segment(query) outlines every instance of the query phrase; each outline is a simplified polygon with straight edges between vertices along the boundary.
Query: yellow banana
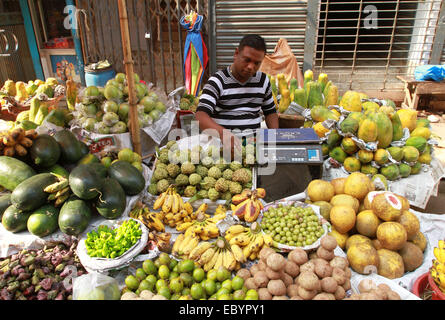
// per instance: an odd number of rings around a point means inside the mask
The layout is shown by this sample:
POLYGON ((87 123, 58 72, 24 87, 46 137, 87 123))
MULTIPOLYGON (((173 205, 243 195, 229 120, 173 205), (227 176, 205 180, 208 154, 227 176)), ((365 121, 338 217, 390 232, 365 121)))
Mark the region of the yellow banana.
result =
POLYGON ((174 196, 170 194, 167 194, 166 198, 162 206, 162 211, 166 213, 170 212, 172 208, 173 204, 173 200, 174 196))
POLYGON ((236 236, 237 235, 232 234, 228 234, 226 233, 224 237, 227 241, 229 241, 230 244, 230 240, 236 236))
POLYGON ((193 207, 190 202, 185 202, 183 205, 184 209, 186 210, 189 215, 193 213, 193 207))
POLYGON ((193 248, 189 255, 189 259, 195 260, 200 257, 200 255, 213 245, 212 244, 212 243, 205 241, 200 243, 194 248, 193 248))
POLYGON ((220 251, 218 255, 217 259, 213 268, 216 269, 217 269, 221 266, 223 265, 223 251, 220 251))
POLYGON ((167 213, 164 217, 164 220, 168 222, 167 223, 172 220, 173 220, 173 217, 175 215, 171 212, 167 213))
POLYGON ((172 250, 172 254, 175 255, 178 253, 178 250, 181 244, 185 237, 184 234, 179 234, 176 239, 173 245, 172 250))
POLYGON ((257 258, 258 254, 256 252, 252 252, 249 257, 249 259, 253 261, 254 260, 257 258))
POLYGON ((231 256, 231 252, 229 250, 225 249, 223 252, 223 254, 222 265, 227 269, 229 269, 229 267, 232 261, 229 255, 230 254, 231 256))
POLYGON ((242 233, 237 235, 229 241, 229 244, 237 244, 241 246, 242 247, 246 246, 251 242, 249 237, 246 233, 242 233))
POLYGON ((161 208, 167 196, 167 191, 166 191, 162 193, 161 193, 155 201, 153 206, 153 210, 157 210, 161 208))
POLYGON ((439 262, 444 263, 445 263, 445 248, 443 249, 442 249, 435 247, 433 251, 434 253, 434 255, 439 262))
POLYGON ((272 237, 271 235, 267 234, 263 234, 264 244, 270 247, 273 247, 275 243, 275 242, 272 237))
POLYGON ((175 214, 179 212, 179 200, 177 196, 175 195, 177 194, 173 194, 171 195, 172 199, 172 204, 171 211, 174 215, 175 214))
POLYGON ((254 245, 254 242, 250 242, 248 245, 242 248, 243 252, 243 254, 246 258, 248 257, 250 258, 254 245))
POLYGON ((439 240, 438 243, 439 249, 445 249, 445 241, 443 240, 439 240))
POLYGON ((235 270, 236 266, 238 262, 235 258, 233 254, 233 252, 229 251, 229 255, 230 261, 228 268, 231 271, 235 270))
POLYGON ((243 254, 243 250, 236 244, 232 244, 231 247, 232 252, 234 257, 236 261, 243 263, 247 260, 246 259, 243 254))
POLYGON ((204 265, 203 270, 207 272, 215 267, 216 262, 219 258, 220 253, 219 252, 219 248, 217 251, 216 249, 210 260, 206 263, 204 265))
POLYGON ((255 235, 254 243, 255 249, 255 251, 259 251, 263 245, 264 244, 264 240, 261 234, 256 234, 258 235, 255 235))
POLYGON ((239 224, 235 225, 230 226, 226 231, 226 234, 231 234, 235 235, 241 233, 245 231, 245 227, 239 224))
POLYGON ((200 238, 198 237, 192 237, 192 239, 183 249, 183 254, 188 256, 194 247, 195 247, 199 244, 200 238))
POLYGON ((198 261, 198 262, 200 265, 204 265, 208 263, 212 258, 215 254, 215 249, 212 247, 210 247, 202 253, 198 261))
POLYGON ((217 226, 213 224, 208 226, 205 229, 207 235, 212 238, 219 236, 219 230, 217 226))

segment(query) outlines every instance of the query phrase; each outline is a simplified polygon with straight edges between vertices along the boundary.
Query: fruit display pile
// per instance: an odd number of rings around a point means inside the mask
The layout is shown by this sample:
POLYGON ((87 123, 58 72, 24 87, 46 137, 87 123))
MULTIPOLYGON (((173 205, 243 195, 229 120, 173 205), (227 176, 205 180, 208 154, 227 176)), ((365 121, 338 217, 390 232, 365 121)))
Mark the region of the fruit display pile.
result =
MULTIPOLYGON (((1 210, 3 227, 9 232, 16 233, 23 231, 28 231, 32 234, 39 237, 45 237, 59 230, 68 235, 76 236, 82 233, 88 226, 93 215, 97 214, 106 219, 116 219, 122 215, 126 208, 126 202, 127 196, 133 196, 142 192, 145 187, 145 178, 138 168, 128 161, 116 159, 111 163, 103 162, 95 155, 90 153, 87 145, 79 140, 71 131, 65 129, 56 132, 53 136, 46 134, 39 135, 32 141, 32 145, 25 156, 20 157, 0 156, 0 185, 10 193, 3 196, 1 210)), ((122 154, 128 156, 129 152, 122 154)))
POLYGON ((434 281, 441 291, 441 292, 445 293, 445 241, 443 240, 439 240, 438 245, 438 246, 434 248, 433 252, 434 252, 435 259, 433 260, 433 264, 430 272, 432 277, 434 281))
POLYGON ((258 295, 256 290, 248 289, 244 284, 244 279, 238 276, 232 277, 231 272, 222 266, 206 271, 202 268, 198 266, 191 260, 176 260, 171 258, 165 253, 161 253, 159 257, 154 260, 145 260, 142 265, 142 268, 138 268, 135 273, 126 277, 125 282, 126 287, 122 291, 121 300, 221 300, 258 300, 258 295))
POLYGON ((196 112, 197 107, 199 102, 199 96, 195 97, 194 95, 186 94, 184 94, 181 98, 179 102, 179 106, 180 110, 184 110, 189 111, 196 112))
POLYGON ((255 162, 255 147, 252 143, 242 147, 243 157, 241 162, 238 161, 226 162, 222 156, 223 151, 218 148, 211 146, 205 150, 200 146, 196 146, 191 149, 180 150, 177 145, 176 141, 170 141, 158 152, 155 169, 152 176, 148 192, 153 195, 158 195, 166 191, 169 186, 174 184, 178 193, 183 197, 197 199, 210 199, 211 201, 222 200, 231 200, 232 196, 241 193, 244 188, 252 189, 252 167, 255 162))
MULTIPOLYGON (((76 111, 73 113, 75 117, 73 124, 77 125, 90 132, 102 134, 115 134, 124 133, 129 131, 129 114, 128 91, 128 86, 125 74, 119 72, 114 79, 110 79, 104 87, 88 86, 85 90, 80 102, 76 106, 76 111)), ((149 126, 161 118, 166 111, 166 105, 160 99, 156 92, 148 89, 146 85, 140 82, 139 76, 136 73, 134 81, 136 93, 139 127, 141 128, 149 126)))
POLYGON ((416 270, 424 261, 424 253, 426 246, 426 237, 420 230, 420 223, 418 217, 410 211, 410 205, 406 198, 388 191, 375 191, 373 182, 364 174, 356 172, 345 178, 339 178, 331 181, 313 180, 308 187, 308 201, 320 207, 324 217, 330 221, 332 228, 330 234, 336 238, 339 246, 346 252, 351 268, 358 273, 363 274, 376 273, 390 279, 400 278, 407 272, 416 270))

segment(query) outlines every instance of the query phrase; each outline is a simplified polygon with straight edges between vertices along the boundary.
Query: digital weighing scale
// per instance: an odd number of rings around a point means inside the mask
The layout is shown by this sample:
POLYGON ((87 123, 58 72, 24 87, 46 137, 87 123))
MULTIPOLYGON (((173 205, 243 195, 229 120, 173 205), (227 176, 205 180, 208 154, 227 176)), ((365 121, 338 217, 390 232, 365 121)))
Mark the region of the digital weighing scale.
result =
POLYGON ((266 196, 264 200, 269 203, 273 201, 282 199, 303 192, 311 180, 321 178, 323 165, 323 155, 319 137, 312 128, 284 128, 282 129, 260 129, 255 131, 255 135, 257 147, 257 159, 258 165, 256 169, 257 174, 256 187, 260 187, 266 189, 266 196))

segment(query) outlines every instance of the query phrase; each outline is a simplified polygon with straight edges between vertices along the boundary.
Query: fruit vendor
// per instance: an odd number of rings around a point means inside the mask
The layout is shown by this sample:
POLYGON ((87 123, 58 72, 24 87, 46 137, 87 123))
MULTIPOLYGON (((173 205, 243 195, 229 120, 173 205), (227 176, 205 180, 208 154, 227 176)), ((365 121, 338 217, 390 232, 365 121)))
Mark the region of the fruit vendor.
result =
POLYGON ((203 88, 195 116, 198 121, 201 130, 214 129, 223 141, 229 136, 232 150, 240 150, 240 139, 236 139, 231 130, 236 129, 243 130, 260 128, 263 114, 268 128, 273 129, 278 128, 278 117, 272 95, 271 86, 267 75, 259 70, 266 53, 266 47, 264 39, 258 35, 251 34, 243 37, 235 50, 233 63, 226 68, 218 71, 211 77, 203 88))

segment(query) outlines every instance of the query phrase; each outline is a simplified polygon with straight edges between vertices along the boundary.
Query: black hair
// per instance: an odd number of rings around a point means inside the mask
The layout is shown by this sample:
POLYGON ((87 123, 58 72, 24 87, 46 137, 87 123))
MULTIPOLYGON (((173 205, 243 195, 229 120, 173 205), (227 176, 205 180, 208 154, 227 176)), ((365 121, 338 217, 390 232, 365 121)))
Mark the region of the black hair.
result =
POLYGON ((246 46, 259 50, 264 51, 265 55, 266 53, 266 46, 265 41, 261 36, 254 34, 249 34, 244 36, 241 40, 239 44, 238 49, 240 52, 246 46))

